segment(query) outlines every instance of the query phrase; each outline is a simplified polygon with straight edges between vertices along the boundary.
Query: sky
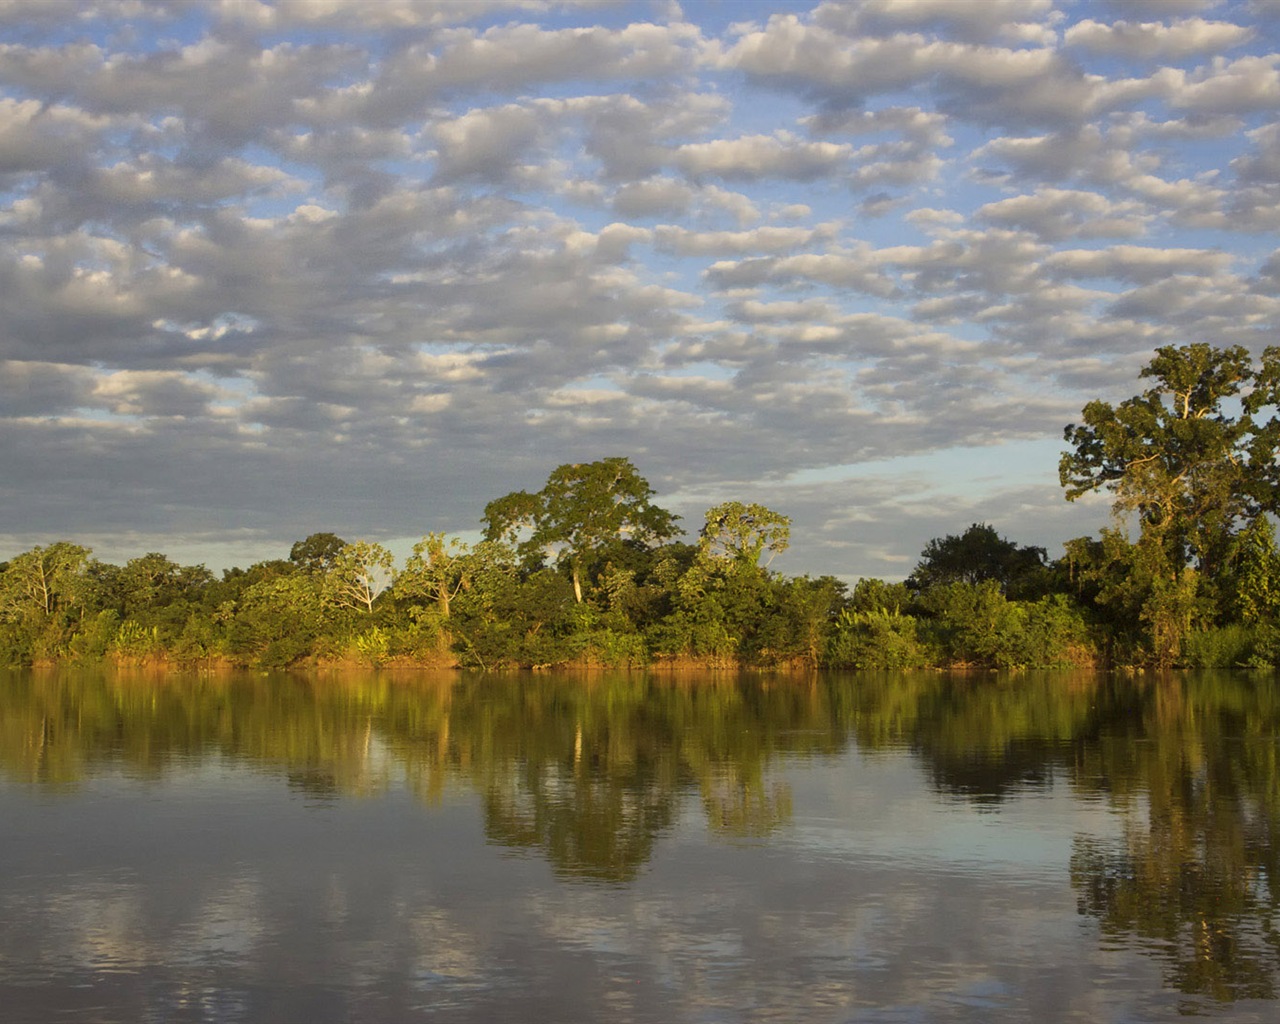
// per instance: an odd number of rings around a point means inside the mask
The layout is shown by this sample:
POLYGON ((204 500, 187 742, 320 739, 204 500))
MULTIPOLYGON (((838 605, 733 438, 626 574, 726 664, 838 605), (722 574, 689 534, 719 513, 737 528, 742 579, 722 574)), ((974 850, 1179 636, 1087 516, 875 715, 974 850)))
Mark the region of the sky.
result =
POLYGON ((474 537, 486 503, 515 489, 537 490, 559 464, 627 456, 692 535, 714 503, 759 502, 792 518, 792 546, 772 567, 791 574, 903 578, 929 540, 984 521, 1008 538, 1061 554, 1061 542, 1109 525, 1106 496, 1066 503, 1056 477, 1064 430, 1089 400, 1131 397, 1156 346, 1204 341, 1260 351, 1280 338, 1280 4, 1273 0, 867 0, 860 2, 555 3, 536 0, 215 0, 195 2, 0 0, 0 558, 64 538, 116 563, 152 550, 216 570, 279 556, 314 531, 385 543, 400 554, 428 531, 474 537))

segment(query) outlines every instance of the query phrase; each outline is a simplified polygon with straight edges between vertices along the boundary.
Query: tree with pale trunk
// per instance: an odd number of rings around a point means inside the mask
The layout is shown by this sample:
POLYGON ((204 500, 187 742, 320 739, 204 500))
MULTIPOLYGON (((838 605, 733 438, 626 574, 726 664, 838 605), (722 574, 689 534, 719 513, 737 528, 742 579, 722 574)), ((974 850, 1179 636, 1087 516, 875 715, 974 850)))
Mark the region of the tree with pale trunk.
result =
POLYGON ((677 516, 651 503, 654 491, 627 458, 613 457, 589 463, 564 464, 552 472, 545 485, 538 493, 513 492, 488 504, 484 515, 486 540, 512 542, 526 559, 551 555, 555 562, 568 567, 577 603, 583 602, 583 579, 590 561, 612 546, 628 541, 649 546, 677 535, 677 516))

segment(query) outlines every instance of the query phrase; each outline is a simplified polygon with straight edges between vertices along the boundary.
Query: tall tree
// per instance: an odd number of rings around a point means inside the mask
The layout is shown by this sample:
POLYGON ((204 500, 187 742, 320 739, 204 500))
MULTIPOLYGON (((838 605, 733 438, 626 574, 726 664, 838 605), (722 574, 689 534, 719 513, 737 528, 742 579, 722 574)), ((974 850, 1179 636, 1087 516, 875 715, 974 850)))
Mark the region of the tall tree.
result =
POLYGON ((790 535, 790 518, 757 503, 745 504, 739 501, 730 501, 715 506, 707 511, 699 540, 699 550, 707 556, 726 559, 738 565, 754 568, 758 566, 762 555, 768 551, 767 566, 776 555, 787 549, 790 535))
POLYGON ((1069 501, 1099 489, 1114 493, 1117 516, 1135 515, 1140 531, 1135 554, 1151 574, 1152 584, 1142 616, 1149 625, 1157 661, 1172 661, 1188 628, 1199 580, 1217 578, 1233 548, 1233 534, 1271 502, 1265 485, 1275 474, 1277 431, 1274 420, 1260 424, 1256 416, 1275 398, 1257 385, 1276 377, 1273 354, 1264 357, 1262 374, 1255 370, 1247 351, 1238 345, 1223 350, 1202 343, 1162 347, 1140 376, 1155 382, 1146 391, 1115 406, 1094 400, 1083 409, 1083 423, 1066 426, 1064 436, 1071 449, 1060 458, 1060 479, 1069 501))
POLYGON ((930 540, 908 582, 917 591, 959 582, 973 584, 995 581, 1005 593, 1016 592, 1019 585, 1044 568, 1046 553, 1042 547, 1024 546, 1001 537, 991 525, 974 523, 961 535, 950 535, 930 540))
POLYGON ((60 608, 68 608, 82 603, 83 575, 90 553, 88 549, 62 540, 44 547, 38 546, 11 559, 0 573, 0 613, 18 617, 29 614, 48 616, 60 608))
POLYGON ((402 571, 396 575, 393 590, 395 598, 412 602, 428 601, 434 607, 440 620, 450 619, 453 601, 463 592, 479 586, 491 586, 504 566, 513 560, 510 549, 500 542, 484 541, 471 547, 458 538, 449 538, 443 533, 429 533, 414 545, 402 571))
POLYGON ((371 613, 376 599, 392 583, 394 575, 394 557, 387 549, 377 543, 358 541, 343 546, 335 555, 331 566, 325 574, 323 590, 326 601, 332 605, 371 613))
POLYGON ((677 534, 677 516, 651 503, 653 489, 627 458, 613 457, 589 463, 562 465, 552 472, 545 486, 538 493, 514 492, 487 504, 484 515, 486 540, 518 542, 522 555, 550 553, 557 563, 568 565, 577 603, 583 600, 582 580, 590 560, 610 547, 627 540, 646 545, 669 539, 677 534))
POLYGON ((1239 346, 1219 350, 1205 344, 1163 347, 1139 376, 1156 381, 1152 387, 1114 407, 1103 401, 1090 402, 1083 410, 1083 423, 1066 427, 1064 437, 1073 450, 1062 454, 1059 476, 1069 501, 1100 488, 1116 495, 1116 512, 1137 514, 1144 535, 1158 540, 1178 572, 1193 560, 1203 570, 1225 554, 1225 542, 1233 528, 1255 511, 1257 490, 1253 471, 1274 460, 1274 446, 1265 452, 1256 445, 1259 438, 1252 414, 1231 415, 1225 405, 1249 389, 1256 377, 1247 351, 1239 346))
POLYGON ((322 574, 332 569, 339 554, 347 543, 332 532, 314 533, 292 545, 289 555, 289 561, 304 571, 318 574, 322 574))

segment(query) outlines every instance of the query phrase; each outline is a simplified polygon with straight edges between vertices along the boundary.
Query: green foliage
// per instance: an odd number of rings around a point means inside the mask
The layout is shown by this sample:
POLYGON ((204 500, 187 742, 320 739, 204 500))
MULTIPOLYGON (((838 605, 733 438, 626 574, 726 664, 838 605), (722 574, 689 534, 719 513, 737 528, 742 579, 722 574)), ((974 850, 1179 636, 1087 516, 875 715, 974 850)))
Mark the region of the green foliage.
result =
POLYGON ((908 587, 918 591, 959 582, 973 584, 995 581, 1003 592, 1016 596, 1034 588, 1043 574, 1046 552, 1040 547, 1024 547, 1001 537, 990 525, 974 523, 961 535, 948 535, 928 542, 916 567, 908 581, 908 587))
POLYGON ((576 604, 571 612, 572 629, 570 647, 578 651, 578 657, 590 664, 614 667, 640 666, 648 661, 648 651, 643 637, 623 614, 616 612, 598 610, 587 604, 576 604))
POLYGON ((9 560, 0 576, 0 615, 11 621, 33 615, 51 616, 84 604, 85 588, 83 578, 90 550, 68 542, 58 542, 44 547, 38 546, 9 560))
POLYGON ((1264 514, 1255 517, 1235 539, 1229 559, 1221 603, 1224 617, 1228 620, 1251 624, 1274 621, 1280 613, 1280 555, 1277 551, 1274 530, 1270 521, 1264 514))
POLYGON ((0 667, 9 667, 30 665, 34 660, 34 637, 30 629, 20 622, 0 620, 0 667))
POLYGON ((1127 603, 1139 605, 1149 655, 1158 664, 1173 664, 1197 618, 1214 617, 1240 546, 1236 537, 1242 525, 1257 521, 1260 512, 1277 510, 1276 455, 1280 432, 1276 419, 1260 420, 1263 410, 1275 404, 1280 371, 1278 351, 1269 348, 1256 369, 1244 347, 1216 349, 1206 344, 1162 347, 1141 375, 1156 382, 1147 391, 1114 407, 1096 400, 1083 410, 1083 424, 1067 426, 1064 437, 1072 449, 1061 456, 1060 479, 1069 501, 1099 489, 1115 494, 1115 515, 1135 517, 1141 530, 1132 561, 1137 577, 1129 589, 1143 591, 1127 603))
POLYGON ((325 624, 324 607, 320 581, 307 574, 266 577, 252 585, 243 594, 233 619, 228 623, 227 652, 232 656, 266 668, 283 667, 312 654, 325 624))
POLYGON ((929 663, 929 653, 917 636, 917 622, 914 617, 894 611, 845 609, 840 613, 827 644, 824 660, 829 667, 865 670, 903 670, 923 667, 929 663))
POLYGON ((390 658, 392 647, 391 638, 389 634, 379 626, 373 626, 370 630, 353 637, 352 646, 362 660, 372 666, 380 666, 390 658))
POLYGON ((101 659, 109 653, 121 625, 120 615, 113 609, 103 609, 80 623, 68 646, 69 655, 78 660, 91 661, 101 659))
POLYGON ((363 541, 343 545, 333 556, 329 567, 323 572, 321 592, 327 605, 341 609, 348 609, 368 615, 372 613, 375 601, 391 585, 394 578, 394 558, 388 550, 379 544, 363 541))
POLYGON ((347 545, 343 539, 330 532, 313 533, 292 546, 289 553, 289 562, 301 571, 322 575, 333 569, 340 553, 347 545))
POLYGON ((699 551, 709 557, 726 559, 748 568, 756 568, 764 551, 769 551, 769 561, 788 547, 790 535, 790 518, 775 512, 760 504, 732 501, 715 506, 707 511, 704 525, 699 537, 699 551))
POLYGON ((1023 656, 1019 663, 1029 667, 1053 667, 1084 666, 1092 664, 1097 657, 1089 625, 1082 610, 1062 594, 1053 594, 1023 605, 1025 614, 1020 645, 1023 656))
POLYGON ((1190 633, 1186 638, 1180 661, 1188 667, 1202 668, 1269 667, 1274 660, 1268 644, 1270 637, 1267 630, 1254 624, 1232 623, 1228 625, 1190 633))
POLYGON ((1117 408, 1093 402, 1067 436, 1076 446, 1060 466, 1069 498, 1100 488, 1116 492, 1118 511, 1135 512, 1139 536, 1132 543, 1120 526, 1066 544, 1066 557, 1046 567, 1043 549, 1010 542, 985 523, 930 541, 907 584, 861 579, 849 594, 834 576, 787 578, 766 566, 790 541, 790 520, 763 505, 729 501, 709 508, 697 545, 671 541, 677 518, 652 504, 652 490, 626 458, 559 466, 538 493, 515 491, 485 506, 486 539, 473 547, 441 533, 426 533, 400 571, 385 547, 316 533, 293 545, 289 557, 228 570, 216 581, 204 566, 183 566, 154 551, 117 567, 90 559, 88 550, 63 542, 17 555, 0 566, 0 661, 15 663, 108 657, 193 661, 213 658, 270 668, 354 656, 374 666, 394 660, 479 666, 638 665, 655 658, 766 666, 803 664, 874 668, 968 665, 990 667, 1073 665, 1100 658, 1127 664, 1273 664, 1280 653, 1280 560, 1268 511, 1280 505, 1280 471, 1273 465, 1280 424, 1260 417, 1280 393, 1280 349, 1269 350, 1257 372, 1235 350, 1161 349, 1146 372, 1156 386, 1117 408))
POLYGON ((577 659, 583 647, 581 638, 575 636, 574 595, 570 582, 554 570, 542 569, 523 579, 510 579, 511 585, 474 602, 458 602, 451 624, 458 634, 456 649, 463 663, 489 669, 502 666, 540 667, 568 663, 577 659))
POLYGON ((157 626, 148 627, 129 618, 121 622, 111 643, 110 650, 120 657, 133 660, 141 660, 159 655, 163 651, 157 626))
POLYGON ((533 495, 520 490, 487 504, 484 514, 486 540, 514 543, 531 568, 547 553, 569 569, 576 601, 583 602, 583 578, 589 560, 627 540, 647 546, 675 536, 678 517, 651 503, 652 489, 627 458, 613 457, 586 464, 564 464, 553 471, 542 490, 533 495))
POLYGON ((1022 664, 1021 636, 1024 618, 1022 609, 1006 599, 997 580, 988 580, 977 584, 958 582, 932 588, 921 597, 920 605, 929 618, 926 624, 926 639, 937 647, 941 660, 945 663, 1007 667, 1022 664))
POLYGON ((956 583, 932 589, 921 597, 920 606, 929 617, 921 623, 922 640, 934 648, 933 662, 1003 668, 1028 667, 1053 667, 1086 663, 1093 657, 1088 628, 1080 611, 1063 595, 1051 595, 1032 602, 1009 601, 1000 591, 998 582, 991 580, 978 584, 956 583))
POLYGON ((858 580, 847 602, 849 610, 859 612, 887 612, 896 614, 905 611, 914 602, 916 595, 905 583, 887 583, 883 580, 872 578, 863 578, 858 580))

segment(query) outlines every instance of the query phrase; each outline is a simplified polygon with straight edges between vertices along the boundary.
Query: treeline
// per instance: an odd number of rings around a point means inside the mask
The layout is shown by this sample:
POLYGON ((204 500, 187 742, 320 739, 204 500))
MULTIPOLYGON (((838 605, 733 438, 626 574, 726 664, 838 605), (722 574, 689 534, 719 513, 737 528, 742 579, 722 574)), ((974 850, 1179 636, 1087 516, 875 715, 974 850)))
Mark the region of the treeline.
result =
POLYGON ((728 502, 709 509, 695 543, 682 542, 678 517, 654 504, 652 489, 626 457, 560 466, 538 492, 517 491, 488 503, 483 513, 484 539, 473 546, 436 532, 425 535, 401 566, 382 545, 318 532, 294 544, 287 557, 214 574, 152 552, 119 566, 99 561, 85 548, 67 541, 31 549, 0 565, 0 663, 27 664, 73 659, 208 661, 259 667, 341 661, 477 667, 688 664, 897 669, 950 666, 1037 667, 1095 665, 1274 666, 1280 658, 1280 566, 1270 517, 1280 508, 1280 421, 1264 417, 1280 391, 1280 354, 1269 348, 1256 369, 1243 349, 1162 348, 1144 374, 1155 386, 1117 407, 1096 401, 1084 409, 1084 423, 1068 427, 1060 474, 1069 499, 1099 488, 1115 493, 1117 522, 1096 536, 1070 541, 1061 560, 1004 538, 984 523, 930 542, 905 583, 861 579, 851 590, 834 576, 789 577, 770 569, 770 560, 789 545, 790 520, 763 505, 728 502), (1134 540, 1121 525, 1124 516, 1138 529, 1134 540))
POLYGON ((383 546, 319 532, 293 545, 288 557, 214 575, 201 565, 185 567, 156 552, 116 565, 94 559, 86 548, 63 542, 26 551, 0 568, 0 656, 8 664, 79 660, 218 662, 266 668, 320 662, 478 667, 680 664, 897 668, 958 664, 1013 666, 1087 664, 1095 657, 1086 616, 1053 586, 1054 572, 1039 549, 1017 547, 984 524, 930 544, 912 581, 894 584, 868 579, 850 589, 835 577, 789 577, 768 568, 768 560, 789 543, 789 520, 763 506, 733 502, 710 509, 696 544, 662 538, 675 530, 675 517, 647 502, 588 501, 594 483, 623 480, 648 487, 625 458, 557 469, 552 480, 572 478, 578 514, 593 507, 612 522, 568 522, 546 493, 504 498, 486 508, 487 539, 475 545, 429 533, 401 566, 383 546), (516 521, 511 507, 539 505, 516 521), (644 518, 661 524, 646 533, 644 518))

